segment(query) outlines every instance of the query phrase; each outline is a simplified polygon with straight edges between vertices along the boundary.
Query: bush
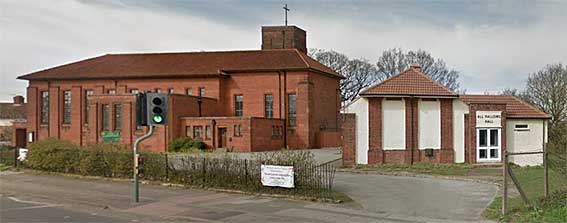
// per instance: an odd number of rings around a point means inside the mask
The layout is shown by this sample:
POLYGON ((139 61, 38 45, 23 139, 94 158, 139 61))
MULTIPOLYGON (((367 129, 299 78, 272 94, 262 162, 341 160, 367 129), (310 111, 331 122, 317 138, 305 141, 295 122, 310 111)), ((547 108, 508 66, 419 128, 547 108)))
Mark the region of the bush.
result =
MULTIPOLYGON (((276 152, 256 153, 256 159, 251 160, 239 159, 236 155, 228 153, 216 154, 211 153, 203 154, 171 154, 142 152, 143 163, 140 167, 142 171, 140 175, 140 179, 153 180, 161 180, 184 184, 215 188, 236 189, 256 193, 275 193, 316 198, 329 198, 334 196, 331 189, 335 171, 334 166, 328 165, 321 166, 315 163, 312 154, 306 151, 296 151, 285 150, 276 152), (291 189, 283 188, 264 187, 260 181, 260 166, 262 164, 294 166, 295 180, 295 187, 291 189)), ((75 145, 67 141, 52 139, 46 139, 30 145, 27 162, 27 166, 35 169, 47 171, 96 176, 130 178, 133 174, 133 159, 131 150, 122 145, 114 144, 98 144, 81 147, 75 145)), ((196 150, 194 142, 186 138, 176 140, 176 151, 186 150, 189 143, 194 146, 189 149, 196 150)))
POLYGON ((14 165, 15 157, 15 148, 5 145, 0 145, 0 163, 4 164, 7 166, 12 166, 14 165))
POLYGON ((133 160, 132 151, 124 145, 116 144, 94 144, 85 147, 79 151, 81 157, 78 174, 86 175, 116 177, 128 177, 132 175, 132 164, 133 160))
POLYGON ((193 142, 193 147, 197 149, 202 151, 206 149, 206 144, 199 138, 197 139, 193 142))
POLYGON ((30 144, 25 165, 33 169, 55 172, 68 173, 96 176, 119 177, 128 177, 132 175, 132 165, 133 159, 131 151, 123 145, 113 144, 96 144, 83 147, 80 147, 67 141, 50 138, 30 144))
POLYGON ((199 152, 199 150, 203 150, 206 148, 206 144, 200 140, 198 139, 194 141, 189 137, 182 137, 176 139, 171 142, 168 148, 168 151, 171 152, 192 153, 199 152))
POLYGON ((77 168, 80 163, 79 151, 77 146, 68 141, 51 138, 50 138, 33 143, 28 146, 28 152, 25 164, 34 169, 57 172, 73 173, 77 172, 77 168))

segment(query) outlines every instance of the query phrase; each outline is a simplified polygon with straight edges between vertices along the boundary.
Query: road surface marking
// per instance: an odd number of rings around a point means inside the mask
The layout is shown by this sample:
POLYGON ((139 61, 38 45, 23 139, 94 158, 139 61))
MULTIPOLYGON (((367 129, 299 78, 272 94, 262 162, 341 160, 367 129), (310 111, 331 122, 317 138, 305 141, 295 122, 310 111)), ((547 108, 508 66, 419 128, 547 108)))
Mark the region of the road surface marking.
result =
POLYGON ((43 202, 27 201, 23 200, 13 197, 9 197, 7 198, 15 202, 30 204, 35 205, 39 205, 37 206, 27 207, 17 208, 11 209, 14 210, 19 210, 36 209, 41 208, 58 207, 63 205, 57 205, 43 202))

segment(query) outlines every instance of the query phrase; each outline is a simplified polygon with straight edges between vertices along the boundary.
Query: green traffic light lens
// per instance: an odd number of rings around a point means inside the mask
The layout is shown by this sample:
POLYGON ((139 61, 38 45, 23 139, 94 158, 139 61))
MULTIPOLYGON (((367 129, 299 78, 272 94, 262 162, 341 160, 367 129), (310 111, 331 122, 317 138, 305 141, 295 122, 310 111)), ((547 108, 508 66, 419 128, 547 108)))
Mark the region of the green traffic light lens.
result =
POLYGON ((155 123, 159 123, 163 122, 163 117, 160 115, 154 115, 152 118, 155 123))

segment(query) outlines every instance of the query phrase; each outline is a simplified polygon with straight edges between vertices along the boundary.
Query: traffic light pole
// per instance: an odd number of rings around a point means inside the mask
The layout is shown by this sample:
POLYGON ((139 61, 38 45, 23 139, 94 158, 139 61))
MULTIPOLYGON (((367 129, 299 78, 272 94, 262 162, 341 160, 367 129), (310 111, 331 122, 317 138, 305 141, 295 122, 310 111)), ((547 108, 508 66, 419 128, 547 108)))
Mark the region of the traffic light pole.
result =
POLYGON ((139 159, 138 147, 141 142, 146 139, 150 137, 153 133, 155 127, 153 125, 149 125, 149 131, 144 135, 139 138, 135 141, 133 149, 134 162, 133 173, 134 185, 133 192, 134 200, 137 204, 139 201, 139 181, 138 183, 139 168, 138 157, 139 159))

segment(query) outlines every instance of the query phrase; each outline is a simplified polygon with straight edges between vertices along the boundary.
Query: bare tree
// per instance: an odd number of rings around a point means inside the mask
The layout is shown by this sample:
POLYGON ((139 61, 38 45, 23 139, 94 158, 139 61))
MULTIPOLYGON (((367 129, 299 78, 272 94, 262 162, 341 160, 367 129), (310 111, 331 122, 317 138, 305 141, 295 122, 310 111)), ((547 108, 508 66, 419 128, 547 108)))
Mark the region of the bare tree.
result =
POLYGON ((399 48, 393 48, 383 52, 376 64, 378 71, 387 78, 389 78, 402 72, 409 68, 411 64, 418 63, 421 67, 421 71, 425 74, 429 76, 434 80, 440 83, 450 89, 455 90, 459 90, 460 85, 458 81, 459 72, 453 69, 449 69, 444 61, 438 58, 435 58, 429 53, 420 49, 416 51, 405 51, 399 48))
POLYGON ((531 103, 552 116, 552 126, 562 121, 567 121, 567 66, 565 67, 560 63, 558 64, 548 65, 543 69, 531 74, 528 79, 525 92, 527 100, 531 103))
POLYGON ((332 50, 310 49, 309 55, 316 60, 341 74, 347 78, 340 82, 340 92, 343 105, 355 99, 360 91, 378 81, 384 80, 383 76, 379 74, 375 66, 365 59, 350 59, 345 55, 332 50))

